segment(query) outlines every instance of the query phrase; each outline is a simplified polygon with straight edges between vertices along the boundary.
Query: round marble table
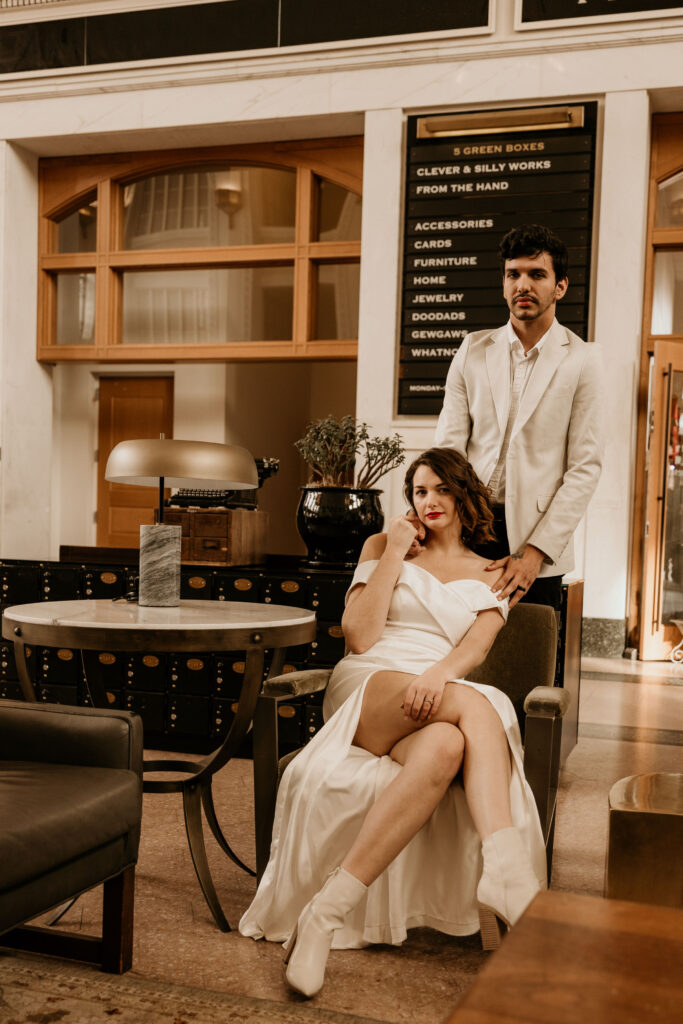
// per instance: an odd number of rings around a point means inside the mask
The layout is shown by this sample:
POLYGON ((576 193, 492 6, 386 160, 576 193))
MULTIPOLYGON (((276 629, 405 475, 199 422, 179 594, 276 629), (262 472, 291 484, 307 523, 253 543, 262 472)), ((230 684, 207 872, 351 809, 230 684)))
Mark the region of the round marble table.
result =
POLYGON ((37 700, 27 669, 24 644, 81 650, 85 675, 94 704, 106 707, 106 690, 98 676, 97 651, 138 651, 246 651, 245 672, 237 710, 229 730, 219 748, 197 761, 165 760, 145 762, 145 771, 183 773, 185 779, 145 780, 144 789, 148 792, 182 792, 189 847, 199 882, 219 928, 230 930, 217 896, 209 870, 203 838, 201 811, 202 807, 217 842, 236 864, 253 874, 234 853, 224 836, 216 818, 211 788, 213 775, 236 755, 250 726, 254 724, 255 826, 257 842, 257 862, 261 870, 269 845, 270 811, 259 798, 265 775, 272 789, 273 738, 258 736, 259 722, 254 720, 264 677, 264 650, 273 650, 268 678, 281 673, 287 647, 309 642, 315 638, 315 611, 267 603, 184 600, 175 608, 141 607, 125 600, 110 601, 101 599, 48 602, 12 606, 2 613, 2 636, 13 643, 20 683, 26 700, 37 700))

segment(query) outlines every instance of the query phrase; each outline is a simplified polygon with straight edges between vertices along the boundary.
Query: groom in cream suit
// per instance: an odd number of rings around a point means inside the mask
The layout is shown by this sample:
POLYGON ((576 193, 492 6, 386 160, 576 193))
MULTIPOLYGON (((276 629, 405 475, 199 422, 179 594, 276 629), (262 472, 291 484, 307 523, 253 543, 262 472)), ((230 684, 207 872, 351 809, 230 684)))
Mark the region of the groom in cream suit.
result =
POLYGON ((437 427, 435 444, 463 451, 493 495, 497 541, 478 552, 493 559, 489 569, 505 566, 505 572, 492 589, 513 606, 521 599, 560 607, 562 575, 573 567, 573 534, 598 483, 602 463, 603 441, 601 377, 597 350, 555 320, 556 304, 568 290, 566 246, 550 230, 538 225, 528 225, 508 231, 500 245, 504 295, 511 314, 505 327, 468 334, 454 358, 447 377, 444 403, 437 427))

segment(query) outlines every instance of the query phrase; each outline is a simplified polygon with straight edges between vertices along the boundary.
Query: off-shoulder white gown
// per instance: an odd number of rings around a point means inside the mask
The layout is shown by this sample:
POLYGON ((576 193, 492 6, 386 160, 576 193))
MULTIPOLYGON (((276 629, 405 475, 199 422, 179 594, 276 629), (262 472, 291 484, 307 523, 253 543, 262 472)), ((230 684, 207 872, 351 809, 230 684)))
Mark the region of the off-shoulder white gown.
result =
MULTIPOLYGON (((282 942, 288 938, 304 905, 321 887, 329 873, 340 864, 358 833, 364 816, 378 796, 402 768, 388 756, 377 757, 353 744, 366 682, 375 671, 388 669, 418 674, 448 654, 474 622, 479 611, 494 607, 507 617, 507 602, 499 602, 484 582, 470 579, 444 583, 413 562, 405 561, 395 587, 386 626, 379 640, 362 655, 349 654, 336 666, 328 685, 323 708, 326 724, 286 769, 279 789, 270 858, 254 900, 239 922, 242 935, 282 942)), ((369 889, 365 900, 348 915, 345 926, 334 934, 333 948, 357 948, 372 943, 402 943, 410 927, 427 926, 452 935, 469 935, 479 930, 475 891, 482 870, 481 843, 473 824, 459 780, 452 784, 427 823, 369 889)), ((545 850, 534 798, 523 774, 521 738, 515 712, 507 696, 493 687, 460 680, 485 695, 503 721, 510 747, 512 768, 510 791, 513 823, 522 833, 541 885, 546 886, 545 850)), ((366 582, 378 562, 360 562, 351 584, 366 582)))

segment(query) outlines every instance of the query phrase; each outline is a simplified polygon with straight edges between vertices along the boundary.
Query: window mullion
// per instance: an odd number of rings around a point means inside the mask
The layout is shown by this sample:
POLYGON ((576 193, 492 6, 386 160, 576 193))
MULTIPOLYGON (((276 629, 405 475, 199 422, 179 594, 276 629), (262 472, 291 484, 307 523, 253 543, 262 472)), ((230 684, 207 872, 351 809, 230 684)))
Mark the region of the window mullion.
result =
POLYGON ((105 356, 110 346, 116 344, 119 339, 112 333, 115 323, 112 308, 115 293, 108 265, 109 254, 116 238, 117 225, 116 204, 113 200, 111 179, 106 179, 98 184, 97 255, 97 265, 95 287, 95 308, 94 355, 98 357, 105 356))
POLYGON ((297 255, 295 246, 289 243, 267 245, 265 244, 226 247, 150 250, 118 250, 110 254, 110 265, 122 269, 167 268, 228 266, 277 265, 291 264, 297 255))
POLYGON ((313 172, 308 167, 299 167, 297 174, 295 238, 296 252, 294 271, 293 317, 293 349, 295 354, 305 354, 312 332, 312 328, 315 318, 315 269, 310 257, 310 249, 315 223, 315 182, 313 172))

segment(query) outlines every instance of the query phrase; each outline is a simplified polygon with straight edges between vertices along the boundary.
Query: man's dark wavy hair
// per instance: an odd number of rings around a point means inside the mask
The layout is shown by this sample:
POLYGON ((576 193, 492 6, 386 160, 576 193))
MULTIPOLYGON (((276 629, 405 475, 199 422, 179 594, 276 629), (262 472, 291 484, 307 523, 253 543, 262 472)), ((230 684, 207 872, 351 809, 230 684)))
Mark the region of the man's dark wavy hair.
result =
POLYGON ((499 244, 499 255, 501 266, 504 272, 506 260, 524 257, 537 257, 543 252, 548 252, 551 257, 557 283, 562 280, 568 275, 568 254, 566 246, 554 232, 542 225, 531 224, 518 226, 507 232, 499 244))
POLYGON ((417 457, 407 469, 404 486, 404 496, 413 509, 413 479, 419 466, 424 465, 430 468, 446 486, 455 499, 456 510, 462 524, 462 540, 465 545, 470 546, 495 539, 491 495, 487 487, 481 482, 471 465, 463 455, 453 449, 445 448, 431 448, 417 457))

